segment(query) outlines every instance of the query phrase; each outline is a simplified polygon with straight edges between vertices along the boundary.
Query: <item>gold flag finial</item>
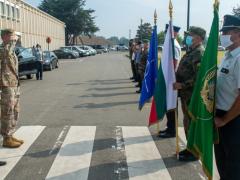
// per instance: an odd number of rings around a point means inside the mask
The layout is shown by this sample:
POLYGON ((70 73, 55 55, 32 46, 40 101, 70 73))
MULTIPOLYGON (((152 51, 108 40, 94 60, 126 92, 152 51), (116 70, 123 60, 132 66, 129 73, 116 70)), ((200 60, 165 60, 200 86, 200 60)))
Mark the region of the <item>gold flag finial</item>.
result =
POLYGON ((169 3, 169 15, 172 20, 173 8, 172 1, 170 0, 169 3))
POLYGON ((219 0, 215 0, 214 5, 214 7, 218 9, 219 5, 220 1, 219 3, 219 0))
POLYGON ((157 13, 155 8, 154 17, 154 23, 156 26, 157 22, 157 13))

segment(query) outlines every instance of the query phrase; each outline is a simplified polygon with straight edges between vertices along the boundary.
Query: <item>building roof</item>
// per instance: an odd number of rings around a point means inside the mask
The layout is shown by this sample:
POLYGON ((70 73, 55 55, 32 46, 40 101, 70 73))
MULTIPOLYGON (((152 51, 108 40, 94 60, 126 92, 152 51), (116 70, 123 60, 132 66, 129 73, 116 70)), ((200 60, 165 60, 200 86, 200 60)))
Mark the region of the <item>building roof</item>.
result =
POLYGON ((77 44, 92 45, 101 45, 105 46, 108 45, 112 45, 112 43, 103 37, 92 36, 92 37, 85 36, 81 36, 77 38, 77 44))

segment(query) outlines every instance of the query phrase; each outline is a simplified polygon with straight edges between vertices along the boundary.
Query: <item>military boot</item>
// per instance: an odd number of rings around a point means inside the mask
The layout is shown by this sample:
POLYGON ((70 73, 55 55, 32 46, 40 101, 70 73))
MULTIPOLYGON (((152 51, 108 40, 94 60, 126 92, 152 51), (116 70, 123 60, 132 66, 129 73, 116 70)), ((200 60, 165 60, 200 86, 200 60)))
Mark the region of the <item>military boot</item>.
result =
POLYGON ((21 144, 25 143, 24 142, 23 140, 19 139, 16 138, 12 136, 12 140, 21 144))
POLYGON ((17 142, 12 139, 12 137, 4 137, 3 142, 3 147, 10 148, 17 148, 21 146, 21 143, 17 142))

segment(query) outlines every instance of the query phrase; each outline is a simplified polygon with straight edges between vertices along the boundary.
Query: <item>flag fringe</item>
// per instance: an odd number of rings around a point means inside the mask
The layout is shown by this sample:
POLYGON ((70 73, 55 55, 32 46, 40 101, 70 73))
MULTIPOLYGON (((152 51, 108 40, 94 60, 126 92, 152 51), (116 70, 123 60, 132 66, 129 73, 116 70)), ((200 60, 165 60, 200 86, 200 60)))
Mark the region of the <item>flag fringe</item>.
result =
POLYGON ((202 161, 202 168, 204 172, 208 178, 208 180, 212 180, 212 176, 211 174, 207 169, 204 163, 203 162, 203 158, 202 160, 203 155, 201 151, 199 149, 196 144, 194 144, 192 149, 188 148, 186 149, 189 151, 197 158, 200 159, 201 163, 202 161))

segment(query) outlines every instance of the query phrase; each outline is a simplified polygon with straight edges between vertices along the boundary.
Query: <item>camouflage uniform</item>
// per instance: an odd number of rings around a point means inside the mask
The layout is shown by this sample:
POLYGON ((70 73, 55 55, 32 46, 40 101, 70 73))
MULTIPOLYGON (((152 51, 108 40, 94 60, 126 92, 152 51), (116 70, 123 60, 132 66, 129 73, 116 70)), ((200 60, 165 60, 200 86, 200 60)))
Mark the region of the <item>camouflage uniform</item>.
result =
POLYGON ((190 102, 194 87, 194 84, 196 80, 197 72, 199 68, 201 59, 203 55, 204 51, 204 48, 201 44, 193 49, 188 50, 186 53, 182 58, 178 67, 178 69, 176 73, 176 78, 177 82, 182 83, 182 88, 179 92, 179 96, 181 99, 182 109, 184 117, 183 122, 186 135, 187 135, 187 132, 189 124, 190 119, 189 117, 187 108, 190 102))
POLYGON ((18 67, 18 61, 13 48, 14 47, 9 44, 5 44, 7 45, 1 45, 0 47, 0 51, 1 73, 0 78, 1 100, 1 133, 3 137, 7 137, 12 136, 15 130, 16 125, 18 120, 19 112, 19 99, 20 93, 19 88, 18 67))

